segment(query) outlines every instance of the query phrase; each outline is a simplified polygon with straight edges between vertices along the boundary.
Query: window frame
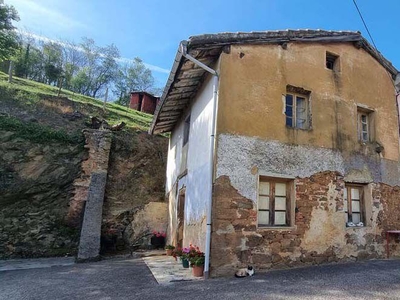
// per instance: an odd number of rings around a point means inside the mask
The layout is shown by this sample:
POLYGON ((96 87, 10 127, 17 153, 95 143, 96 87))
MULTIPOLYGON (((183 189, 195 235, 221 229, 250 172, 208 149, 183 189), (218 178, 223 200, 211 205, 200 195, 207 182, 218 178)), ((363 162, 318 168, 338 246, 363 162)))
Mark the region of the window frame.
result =
POLYGON ((293 194, 294 179, 290 178, 281 178, 265 176, 260 174, 258 177, 257 198, 257 227, 261 229, 266 229, 271 228, 273 229, 286 228, 293 226, 294 206, 293 199, 295 198, 293 194), (284 197, 282 196, 275 196, 275 186, 277 183, 281 183, 285 184, 285 210, 279 209, 275 209, 275 197, 284 197), (269 224, 259 224, 259 211, 269 211, 269 224), (285 212, 285 224, 275 224, 275 212, 285 212), (260 209, 260 197, 269 197, 269 205, 268 209, 260 209), (269 182, 269 195, 262 194, 260 188, 260 182, 269 182))
POLYGON ((184 122, 183 135, 183 140, 182 147, 184 147, 188 144, 189 140, 190 132, 190 123, 191 115, 189 115, 185 118, 184 122))
POLYGON ((287 91, 285 95, 285 123, 286 127, 303 130, 309 130, 311 129, 310 120, 310 113, 309 94, 304 94, 287 91), (297 100, 299 98, 303 98, 304 100, 305 106, 304 110, 305 114, 304 128, 300 127, 297 126, 298 116, 297 117, 298 112, 297 111, 298 107, 297 100), (292 103, 290 106, 288 103, 288 96, 292 96, 292 103), (292 107, 292 112, 291 116, 288 115, 288 107, 292 107), (291 125, 288 124, 288 119, 291 119, 291 125))
POLYGON ((340 56, 334 53, 327 51, 326 50, 325 57, 325 65, 326 69, 333 71, 340 71, 340 64, 339 66, 340 61, 340 59, 339 61, 340 56), (332 67, 331 68, 327 65, 330 64, 331 64, 332 67))
POLYGON ((358 106, 357 107, 357 140, 362 143, 368 143, 373 142, 375 137, 374 134, 374 112, 375 111, 358 106), (366 122, 363 122, 362 117, 365 116, 366 118, 366 122), (366 140, 365 138, 364 140, 364 132, 367 136, 366 140), (366 129, 364 131, 363 125, 366 125, 366 129))
POLYGON ((360 214, 360 221, 358 221, 363 223, 363 226, 355 226, 358 227, 365 227, 366 225, 366 219, 365 198, 364 185, 358 184, 346 183, 345 186, 346 191, 346 195, 345 194, 343 195, 344 205, 346 205, 344 208, 344 212, 345 212, 347 216, 346 227, 352 228, 351 227, 353 226, 348 226, 348 223, 352 222, 355 224, 353 220, 353 201, 355 201, 359 202, 359 211, 354 213, 356 214, 356 213, 360 214), (353 199, 352 196, 352 189, 357 189, 359 194, 359 199, 353 199), (346 199, 345 198, 347 195, 346 199))

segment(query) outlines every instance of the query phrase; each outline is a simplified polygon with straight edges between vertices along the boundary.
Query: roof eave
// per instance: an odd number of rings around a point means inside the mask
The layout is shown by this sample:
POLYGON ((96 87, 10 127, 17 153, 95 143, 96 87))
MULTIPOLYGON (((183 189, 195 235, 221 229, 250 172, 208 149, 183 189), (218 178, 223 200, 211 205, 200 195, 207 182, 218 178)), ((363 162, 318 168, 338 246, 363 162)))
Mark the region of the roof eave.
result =
POLYGON ((173 65, 166 84, 161 97, 159 103, 156 108, 152 122, 152 123, 149 130, 149 134, 154 134, 154 130, 158 119, 166 98, 173 82, 174 82, 183 54, 181 50, 181 44, 183 43, 187 43, 187 41, 181 41, 178 47, 178 48, 174 61, 173 65))

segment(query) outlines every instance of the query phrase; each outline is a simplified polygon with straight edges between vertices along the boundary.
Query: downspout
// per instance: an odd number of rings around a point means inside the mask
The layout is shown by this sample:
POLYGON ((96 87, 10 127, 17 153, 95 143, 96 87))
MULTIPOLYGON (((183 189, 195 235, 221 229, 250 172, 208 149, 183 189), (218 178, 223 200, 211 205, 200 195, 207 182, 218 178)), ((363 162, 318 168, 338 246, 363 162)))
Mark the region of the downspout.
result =
POLYGON ((187 43, 182 41, 181 46, 182 55, 186 58, 213 75, 213 96, 212 103, 213 101, 212 123, 209 148, 209 154, 210 188, 209 193, 207 201, 206 224, 207 224, 206 231, 205 261, 204 268, 204 276, 206 279, 209 278, 210 255, 211 245, 211 235, 212 213, 212 205, 213 187, 214 165, 215 138, 216 122, 216 116, 218 93, 219 75, 217 72, 188 54, 187 51, 187 43))

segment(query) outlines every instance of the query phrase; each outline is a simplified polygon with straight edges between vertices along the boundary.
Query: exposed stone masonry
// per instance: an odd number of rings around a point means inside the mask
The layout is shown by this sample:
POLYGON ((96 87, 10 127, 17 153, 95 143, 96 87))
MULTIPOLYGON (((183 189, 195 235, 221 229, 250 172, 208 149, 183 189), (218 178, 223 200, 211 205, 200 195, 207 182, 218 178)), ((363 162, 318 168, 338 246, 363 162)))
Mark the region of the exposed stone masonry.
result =
MULTIPOLYGON (((336 172, 321 172, 306 178, 299 178, 295 179, 296 193, 296 202, 295 225, 290 228, 257 228, 256 205, 250 200, 243 197, 230 185, 230 179, 226 176, 222 176, 217 179, 215 185, 213 203, 213 221, 211 255, 212 276, 232 275, 236 268, 245 266, 251 262, 257 270, 268 269, 275 269, 318 264, 376 258, 384 258, 386 254, 384 232, 389 229, 400 229, 399 206, 400 188, 381 184, 371 184, 372 194, 371 205, 373 210, 367 214, 366 226, 361 228, 345 228, 345 215, 343 207, 343 197, 344 181, 342 176, 336 172)), ((391 243, 391 250, 393 254, 399 254, 399 248, 396 243, 391 243)), ((368 198, 365 198, 366 205, 370 205, 368 198)))
POLYGON ((74 195, 70 201, 67 219, 68 224, 75 227, 80 227, 82 220, 82 213, 85 202, 88 196, 88 192, 90 183, 90 177, 93 171, 108 171, 108 166, 109 154, 111 149, 112 133, 108 131, 90 130, 84 130, 85 140, 86 140, 85 147, 88 151, 88 158, 82 162, 82 169, 81 176, 76 179, 73 184, 74 188, 74 195))

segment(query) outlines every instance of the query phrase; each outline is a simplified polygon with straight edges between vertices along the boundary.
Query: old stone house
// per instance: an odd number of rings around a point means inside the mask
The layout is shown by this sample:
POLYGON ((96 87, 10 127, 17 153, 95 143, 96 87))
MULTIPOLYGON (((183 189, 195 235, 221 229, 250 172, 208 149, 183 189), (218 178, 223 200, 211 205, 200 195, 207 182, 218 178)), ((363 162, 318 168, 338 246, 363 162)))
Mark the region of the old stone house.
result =
MULTIPOLYGON (((258 269, 282 268, 305 265, 386 257, 385 234, 387 230, 400 229, 399 146, 399 122, 396 102, 395 81, 398 71, 357 32, 312 30, 287 30, 262 32, 209 34, 192 37, 180 44, 170 76, 154 117, 150 133, 170 132, 166 190, 169 200, 170 217, 168 234, 170 242, 185 246, 193 242, 206 252, 206 274, 212 276, 231 275, 236 268, 251 263, 258 269)), ((391 255, 398 255, 400 248, 393 237, 390 247, 391 255)))

